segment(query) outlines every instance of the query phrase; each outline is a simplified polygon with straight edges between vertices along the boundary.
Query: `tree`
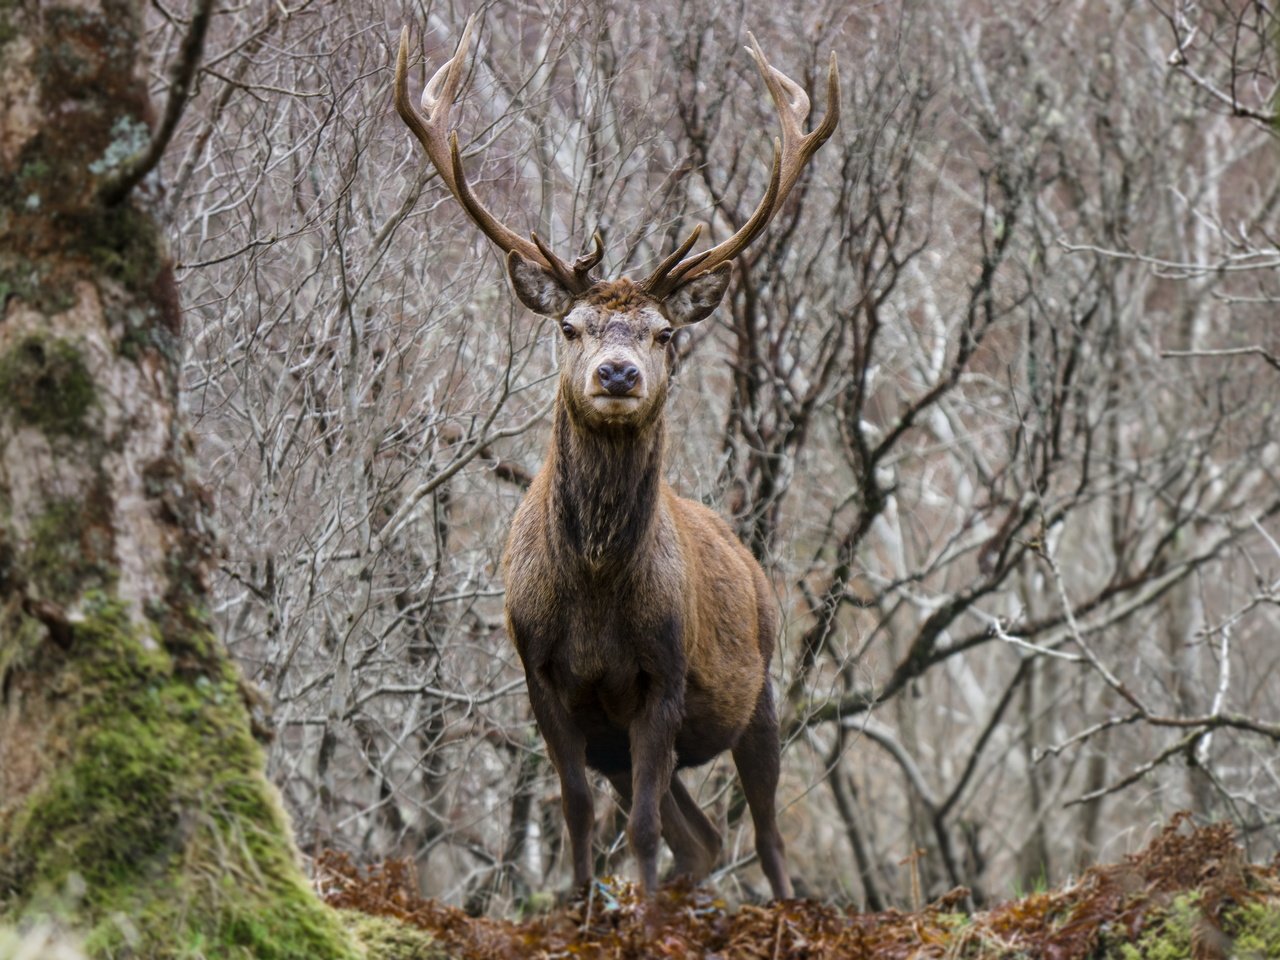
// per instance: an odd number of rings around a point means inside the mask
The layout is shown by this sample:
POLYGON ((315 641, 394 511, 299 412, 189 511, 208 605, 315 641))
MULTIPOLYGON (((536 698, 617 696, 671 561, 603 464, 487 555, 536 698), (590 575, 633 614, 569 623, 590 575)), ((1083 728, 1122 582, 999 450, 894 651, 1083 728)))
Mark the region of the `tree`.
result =
MULTIPOLYGON (((1273 355, 1275 165, 1265 124, 1188 108, 1187 92, 1222 103, 1169 60, 1174 50, 1222 92, 1239 17, 1207 18, 1191 37, 1169 3, 781 4, 743 0, 729 18, 718 5, 659 2, 642 9, 603 0, 589 5, 485 5, 458 133, 471 181, 486 204, 567 251, 601 228, 614 271, 644 271, 701 219, 724 238, 748 215, 766 175, 773 122, 741 48, 751 28, 772 57, 812 85, 833 48, 847 77, 842 128, 738 273, 726 306, 684 338, 671 409, 674 485, 728 513, 773 578, 787 614, 778 688, 787 692, 782 821, 798 876, 821 894, 889 904, 963 883, 979 898, 1063 874, 1180 809, 1236 820, 1260 857, 1274 850, 1276 677, 1277 385, 1265 357, 1161 356, 1251 347, 1273 355)), ((235 657, 269 692, 280 729, 269 760, 307 850, 336 846, 367 859, 412 856, 425 893, 492 910, 562 882, 557 789, 535 735, 502 623, 497 558, 509 520, 543 446, 555 334, 514 307, 498 261, 475 239, 390 110, 391 46, 405 21, 415 33, 415 83, 451 54, 465 16, 452 6, 384 5, 385 17, 331 0, 228 10, 170 165, 166 208, 194 323, 183 377, 226 544, 215 578, 214 616, 235 657)), ((759 889, 732 780, 713 767, 694 786, 734 831, 718 882, 746 896, 759 889)), ((1256 113, 1269 99, 1270 32, 1237 46, 1256 86, 1235 85, 1256 113)), ((156 46, 177 47, 181 31, 157 21, 156 46)), ((598 836, 618 835, 606 808, 598 836)))
POLYGON ((171 265, 156 217, 157 185, 146 178, 166 146, 189 91, 212 4, 197 2, 180 32, 163 113, 154 116, 140 63, 143 38, 142 4, 107 0, 99 4, 7 4, 0 8, 0 95, 4 100, 0 161, 0 286, 5 318, 0 329, 0 677, 0 917, 9 923, 51 914, 86 932, 88 948, 100 954, 314 957, 354 955, 335 915, 316 900, 299 869, 286 818, 263 774, 263 753, 252 728, 249 696, 207 617, 207 576, 214 553, 208 494, 193 477, 190 440, 178 411, 181 353, 180 309, 171 265))

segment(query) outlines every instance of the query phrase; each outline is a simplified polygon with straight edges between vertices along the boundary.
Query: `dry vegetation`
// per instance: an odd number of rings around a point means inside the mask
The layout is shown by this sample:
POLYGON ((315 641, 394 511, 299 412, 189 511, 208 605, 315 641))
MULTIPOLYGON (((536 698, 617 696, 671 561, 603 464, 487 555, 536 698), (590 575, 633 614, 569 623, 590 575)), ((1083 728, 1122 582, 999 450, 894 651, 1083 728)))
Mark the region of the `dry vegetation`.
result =
POLYGON ((594 884, 589 894, 544 915, 520 922, 470 917, 461 910, 418 896, 412 864, 397 860, 361 871, 345 855, 331 854, 321 859, 317 884, 334 907, 395 919, 428 932, 435 946, 449 956, 471 960, 567 957, 596 958, 829 958, 843 960, 924 960, 930 958, 1081 960, 1098 957, 1161 960, 1176 958, 1262 960, 1280 952, 1280 860, 1269 867, 1248 866, 1229 824, 1185 830, 1183 817, 1177 817, 1142 850, 1118 863, 1090 868, 1077 880, 1058 889, 1034 893, 971 915, 959 911, 965 892, 957 890, 914 912, 859 913, 809 899, 730 909, 706 890, 670 886, 650 903, 637 898, 632 885, 614 880, 594 884))

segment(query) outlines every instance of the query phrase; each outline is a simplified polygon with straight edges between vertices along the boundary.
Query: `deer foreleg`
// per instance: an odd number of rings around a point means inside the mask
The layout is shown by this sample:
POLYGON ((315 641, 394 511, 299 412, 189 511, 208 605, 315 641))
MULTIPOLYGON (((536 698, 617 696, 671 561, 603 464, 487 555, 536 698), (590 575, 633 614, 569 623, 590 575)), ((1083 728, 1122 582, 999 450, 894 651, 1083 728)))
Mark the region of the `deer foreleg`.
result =
POLYGON ((574 887, 583 887, 592 879, 592 838, 594 822, 594 809, 585 756, 585 739, 541 680, 532 674, 527 674, 527 684, 534 715, 560 780, 562 810, 570 843, 574 887))
POLYGON ((654 689, 641 714, 632 722, 630 729, 630 746, 632 762, 631 793, 632 800, 628 828, 630 847, 638 864, 642 889, 648 895, 657 889, 657 860, 662 827, 661 808, 663 799, 669 793, 674 767, 674 741, 681 717, 682 705, 680 695, 654 689))

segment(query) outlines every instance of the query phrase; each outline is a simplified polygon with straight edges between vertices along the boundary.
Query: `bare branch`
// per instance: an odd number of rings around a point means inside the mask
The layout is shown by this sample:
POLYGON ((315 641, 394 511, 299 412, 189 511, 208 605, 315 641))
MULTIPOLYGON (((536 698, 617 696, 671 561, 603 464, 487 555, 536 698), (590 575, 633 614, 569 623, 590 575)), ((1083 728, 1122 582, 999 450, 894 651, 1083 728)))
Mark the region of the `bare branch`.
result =
POLYGON ((101 180, 98 186, 99 201, 108 206, 120 203, 139 182, 156 167, 175 132, 191 94, 195 72, 200 61, 215 0, 194 0, 191 16, 176 58, 169 67, 169 90, 160 122, 154 130, 146 147, 137 154, 131 157, 101 180))

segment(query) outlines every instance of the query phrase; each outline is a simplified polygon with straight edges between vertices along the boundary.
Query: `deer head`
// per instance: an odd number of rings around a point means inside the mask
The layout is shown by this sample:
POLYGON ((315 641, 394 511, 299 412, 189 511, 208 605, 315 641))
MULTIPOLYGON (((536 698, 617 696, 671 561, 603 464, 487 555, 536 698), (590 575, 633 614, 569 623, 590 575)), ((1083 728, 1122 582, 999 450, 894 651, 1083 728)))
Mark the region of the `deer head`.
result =
POLYGON ((644 281, 602 281, 591 274, 605 252, 599 232, 593 236, 593 249, 569 264, 553 253, 534 232, 527 240, 497 220, 473 194, 462 167, 456 131, 450 128, 450 116, 461 87, 475 16, 469 18, 454 56, 438 70, 424 88, 420 110, 411 103, 407 90, 408 28, 402 29, 395 75, 395 105, 401 117, 421 143, 438 174, 483 233, 507 254, 508 275, 517 297, 532 311, 558 322, 565 342, 561 363, 562 398, 586 425, 640 425, 660 414, 665 399, 672 352, 667 347, 675 330, 703 319, 716 309, 728 287, 732 262, 757 237, 782 206, 810 158, 833 133, 839 118, 839 82, 835 53, 831 55, 828 74, 828 110, 821 123, 807 135, 802 130, 810 110, 810 99, 799 85, 770 65, 752 34, 749 47, 779 115, 783 136, 776 138, 769 186, 750 218, 731 237, 711 248, 691 255, 703 228, 699 225, 644 281))

